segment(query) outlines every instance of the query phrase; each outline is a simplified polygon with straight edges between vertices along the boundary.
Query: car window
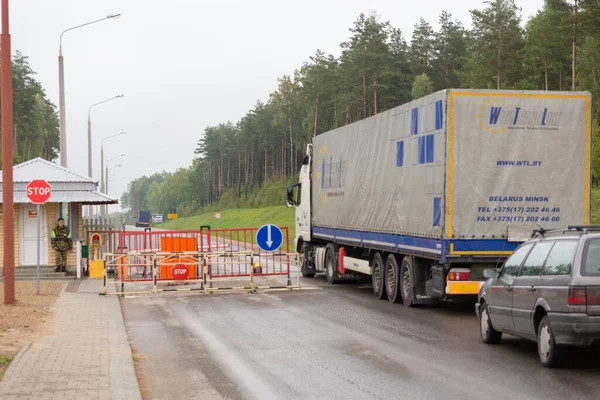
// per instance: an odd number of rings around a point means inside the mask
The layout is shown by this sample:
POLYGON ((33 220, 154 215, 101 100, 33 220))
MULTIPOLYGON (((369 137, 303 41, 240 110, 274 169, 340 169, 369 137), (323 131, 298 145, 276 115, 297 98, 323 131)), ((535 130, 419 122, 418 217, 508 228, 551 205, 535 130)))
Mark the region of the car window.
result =
MULTIPOLYGON (((577 241, 557 241, 556 243, 550 252, 545 264, 542 275, 569 275, 571 271, 572 262, 578 243, 577 241)), ((599 262, 600 258, 598 258, 599 262)))
POLYGON ((505 263, 500 276, 503 277, 510 276, 514 277, 516 276, 523 261, 526 256, 533 245, 534 244, 525 244, 514 252, 505 263))
POLYGON ((585 248, 583 257, 584 263, 581 270, 581 275, 600 275, 600 239, 592 239, 587 241, 585 248))
POLYGON ((541 272, 542 268, 547 257, 554 244, 554 241, 547 241, 545 242, 538 242, 528 255, 518 275, 521 276, 539 276, 541 272))

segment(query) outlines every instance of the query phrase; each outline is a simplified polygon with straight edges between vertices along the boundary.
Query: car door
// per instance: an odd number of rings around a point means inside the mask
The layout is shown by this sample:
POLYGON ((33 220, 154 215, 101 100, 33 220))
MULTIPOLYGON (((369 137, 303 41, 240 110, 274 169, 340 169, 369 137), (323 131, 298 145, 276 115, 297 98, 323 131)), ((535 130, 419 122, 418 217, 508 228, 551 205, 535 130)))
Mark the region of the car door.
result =
POLYGON ((534 334, 533 320, 532 316, 538 296, 537 292, 543 265, 548 256, 555 241, 541 241, 536 244, 527 256, 514 281, 512 294, 513 298, 512 307, 512 312, 514 327, 515 330, 527 334, 534 334))
POLYGON ((577 240, 557 240, 551 251, 544 265, 540 279, 538 290, 538 296, 544 300, 550 311, 557 312, 569 312, 568 300, 569 298, 569 286, 571 279, 572 266, 574 261, 575 254, 579 244, 577 240))
POLYGON ((524 260, 534 244, 532 243, 527 243, 518 248, 506 261, 501 270, 499 277, 495 279, 487 289, 487 294, 486 299, 493 325, 496 329, 505 329, 514 330, 514 325, 512 317, 512 300, 513 302, 512 292, 515 279, 524 260))

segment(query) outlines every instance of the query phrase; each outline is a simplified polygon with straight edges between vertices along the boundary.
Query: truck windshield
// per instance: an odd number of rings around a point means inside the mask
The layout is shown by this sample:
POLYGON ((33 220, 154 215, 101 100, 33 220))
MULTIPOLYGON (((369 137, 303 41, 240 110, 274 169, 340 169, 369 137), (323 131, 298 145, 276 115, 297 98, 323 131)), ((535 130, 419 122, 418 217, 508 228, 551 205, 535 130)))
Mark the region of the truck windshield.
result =
POLYGON ((600 239, 589 239, 586 244, 583 257, 584 263, 582 267, 581 274, 584 275, 600 275, 600 239))

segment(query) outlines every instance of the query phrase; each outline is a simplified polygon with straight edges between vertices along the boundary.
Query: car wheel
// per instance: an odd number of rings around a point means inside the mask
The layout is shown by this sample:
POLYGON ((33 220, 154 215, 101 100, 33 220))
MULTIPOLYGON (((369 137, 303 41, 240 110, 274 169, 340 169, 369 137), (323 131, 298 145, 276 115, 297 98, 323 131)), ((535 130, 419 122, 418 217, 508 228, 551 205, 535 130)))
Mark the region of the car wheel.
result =
POLYGON ((487 344, 496 344, 501 341, 502 333, 494 329, 491 321, 488 309, 487 303, 485 303, 481 306, 480 313, 480 331, 481 337, 483 342, 487 344))
POLYGON ((371 274, 373 291, 376 298, 380 299, 384 298, 386 294, 385 285, 385 268, 382 257, 380 253, 376 253, 373 259, 372 264, 372 276, 371 274))
POLYGON ((537 337, 538 354, 539 354, 540 361, 543 366, 548 368, 560 366, 562 363, 563 348, 556 344, 555 337, 548 317, 546 314, 541 320, 538 328, 537 337))

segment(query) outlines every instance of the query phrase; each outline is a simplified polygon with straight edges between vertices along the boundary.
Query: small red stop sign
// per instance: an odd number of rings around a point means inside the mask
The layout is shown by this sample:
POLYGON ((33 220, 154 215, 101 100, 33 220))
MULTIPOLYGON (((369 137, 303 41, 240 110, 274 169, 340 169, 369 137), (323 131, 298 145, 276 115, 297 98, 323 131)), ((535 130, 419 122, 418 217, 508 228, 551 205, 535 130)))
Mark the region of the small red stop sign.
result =
POLYGON ((173 279, 176 280, 187 280, 188 278, 188 269, 185 265, 181 264, 176 264, 173 268, 172 273, 173 279))
POLYGON ((33 180, 27 185, 26 190, 26 194, 30 201, 34 204, 43 204, 47 202, 51 196, 51 188, 49 184, 44 180, 33 180))

